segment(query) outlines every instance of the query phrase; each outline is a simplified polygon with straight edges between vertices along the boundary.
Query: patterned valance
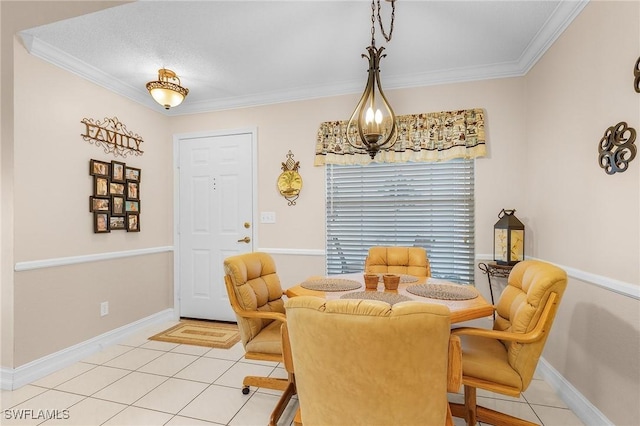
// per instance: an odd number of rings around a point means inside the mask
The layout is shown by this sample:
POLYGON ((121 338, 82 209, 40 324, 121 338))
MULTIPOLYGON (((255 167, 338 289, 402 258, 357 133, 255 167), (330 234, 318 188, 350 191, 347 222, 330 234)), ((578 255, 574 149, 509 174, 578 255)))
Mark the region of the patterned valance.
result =
MULTIPOLYGON (((444 161, 456 158, 473 158, 486 156, 485 126, 484 109, 473 109, 397 116, 398 139, 393 147, 380 151, 372 161, 366 150, 353 148, 346 139, 347 121, 322 122, 318 131, 314 166, 320 166, 326 164, 367 164, 373 161, 391 163, 396 162, 427 162, 444 161)), ((351 131, 355 131, 354 124, 351 131)))

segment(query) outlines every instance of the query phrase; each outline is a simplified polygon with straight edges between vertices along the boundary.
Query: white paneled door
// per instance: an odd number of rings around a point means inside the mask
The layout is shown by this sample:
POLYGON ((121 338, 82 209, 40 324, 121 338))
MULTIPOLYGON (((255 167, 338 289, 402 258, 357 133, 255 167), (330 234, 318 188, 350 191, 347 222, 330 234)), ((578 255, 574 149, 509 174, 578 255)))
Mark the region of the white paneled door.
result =
POLYGON ((195 137, 183 136, 178 137, 179 162, 179 209, 178 228, 179 250, 178 255, 179 277, 180 317, 229 321, 236 321, 225 290, 223 260, 229 256, 252 251, 254 234, 253 155, 255 134, 251 132, 228 134, 215 134, 195 137))

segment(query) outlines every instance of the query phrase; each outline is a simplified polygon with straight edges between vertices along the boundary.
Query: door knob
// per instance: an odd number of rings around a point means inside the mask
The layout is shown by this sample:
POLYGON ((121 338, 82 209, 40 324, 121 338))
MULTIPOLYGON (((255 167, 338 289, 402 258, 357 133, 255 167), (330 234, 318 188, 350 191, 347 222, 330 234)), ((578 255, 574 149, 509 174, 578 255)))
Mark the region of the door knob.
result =
POLYGON ((249 243, 251 241, 250 237, 247 236, 242 239, 236 241, 238 242, 240 242, 249 243))

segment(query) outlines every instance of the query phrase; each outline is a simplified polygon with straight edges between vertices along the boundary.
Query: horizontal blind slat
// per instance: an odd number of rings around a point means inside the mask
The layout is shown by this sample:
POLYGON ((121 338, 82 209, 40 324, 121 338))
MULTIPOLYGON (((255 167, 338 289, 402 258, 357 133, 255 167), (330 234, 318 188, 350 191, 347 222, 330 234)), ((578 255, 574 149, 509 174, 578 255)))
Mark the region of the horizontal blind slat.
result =
POLYGON ((369 248, 375 245, 425 246, 429 257, 433 276, 459 282, 473 282, 474 236, 474 160, 453 160, 441 163, 375 163, 365 166, 341 166, 329 165, 326 170, 327 218, 327 270, 329 274, 336 274, 361 271, 369 248))

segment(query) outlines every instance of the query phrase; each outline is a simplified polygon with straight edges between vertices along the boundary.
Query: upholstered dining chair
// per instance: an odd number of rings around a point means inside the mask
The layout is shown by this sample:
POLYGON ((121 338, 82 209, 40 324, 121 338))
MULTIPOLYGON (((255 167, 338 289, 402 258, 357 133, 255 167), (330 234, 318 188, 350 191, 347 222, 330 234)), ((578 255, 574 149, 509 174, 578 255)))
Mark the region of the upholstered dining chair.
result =
MULTIPOLYGON (((282 289, 274 261, 268 253, 254 252, 230 257, 224 260, 225 283, 229 299, 236 316, 246 359, 282 362, 283 358, 281 327, 286 320, 282 289)), ((282 414, 291 397, 295 392, 294 375, 289 373, 287 379, 270 377, 246 376, 243 381, 243 393, 248 394, 251 386, 285 391, 271 416, 270 423, 275 425, 282 414)))
POLYGON ((463 354, 462 359, 464 394, 464 404, 450 404, 454 416, 465 418, 467 425, 475 425, 477 421, 496 425, 513 426, 536 425, 534 423, 476 405, 476 389, 478 388, 514 397, 518 397, 529 386, 542 352, 567 283, 566 273, 558 267, 541 261, 529 260, 516 263, 509 275, 507 284, 500 297, 496 306, 497 315, 492 330, 468 327, 454 329, 452 333, 461 338, 463 354))
POLYGON ((370 248, 367 256, 365 260, 365 272, 370 273, 384 273, 405 274, 420 277, 427 277, 431 276, 430 264, 428 259, 426 250, 421 247, 399 247, 376 246, 370 248))
POLYGON ((447 391, 456 392, 461 383, 459 339, 451 336, 449 310, 446 306, 414 302, 404 302, 392 305, 376 300, 327 300, 310 296, 300 296, 286 300, 287 322, 283 327, 283 336, 288 335, 300 409, 293 423, 307 425, 453 425, 447 399, 447 391))

